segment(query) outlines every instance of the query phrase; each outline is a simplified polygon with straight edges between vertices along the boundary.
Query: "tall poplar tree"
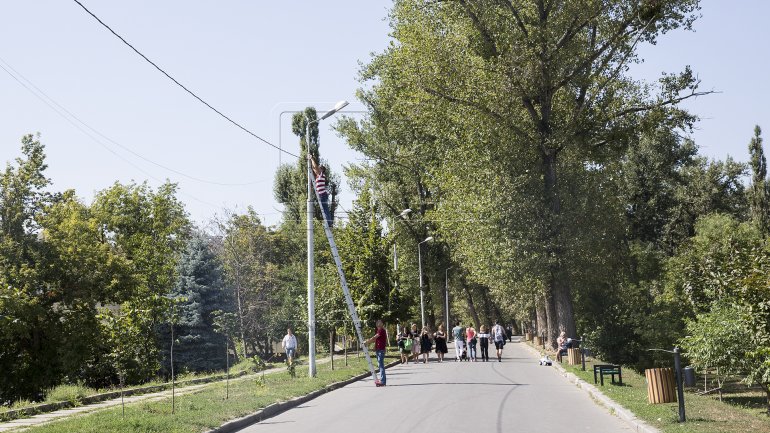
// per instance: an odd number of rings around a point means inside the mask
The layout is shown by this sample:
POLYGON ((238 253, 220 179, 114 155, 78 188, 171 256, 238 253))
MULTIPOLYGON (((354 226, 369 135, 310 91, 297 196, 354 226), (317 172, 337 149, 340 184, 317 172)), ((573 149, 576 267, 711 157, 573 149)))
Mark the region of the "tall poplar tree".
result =
MULTIPOLYGON (((658 35, 681 27, 689 28, 697 15, 698 0, 651 1, 579 0, 564 2, 540 0, 507 1, 499 0, 425 2, 414 0, 397 0, 390 16, 395 42, 365 68, 362 76, 375 82, 363 100, 370 104, 373 117, 381 116, 380 107, 407 118, 410 127, 433 139, 419 144, 432 146, 439 162, 429 168, 447 206, 441 217, 448 220, 460 211, 488 220, 453 231, 469 249, 465 262, 493 279, 498 274, 537 278, 543 282, 550 339, 553 345, 560 329, 575 336, 572 275, 574 246, 583 243, 575 235, 589 236, 575 227, 575 214, 582 206, 580 198, 572 196, 570 184, 599 173, 609 177, 610 163, 620 158, 631 136, 649 113, 672 127, 689 126, 696 119, 676 106, 683 100, 701 94, 696 76, 688 67, 680 74, 664 75, 657 86, 645 86, 627 75, 628 65, 638 61, 637 48, 640 43, 655 43, 658 35), (491 260, 473 259, 480 247, 496 257, 491 260), (522 268, 521 261, 533 264, 522 268)), ((597 178, 593 193, 611 190, 597 178)))
POLYGON ((765 237, 768 233, 768 197, 767 170, 767 164, 765 154, 764 156, 763 141, 761 135, 761 129, 757 124, 754 129, 754 135, 749 144, 749 150, 751 158, 752 182, 750 190, 751 215, 752 219, 765 237))

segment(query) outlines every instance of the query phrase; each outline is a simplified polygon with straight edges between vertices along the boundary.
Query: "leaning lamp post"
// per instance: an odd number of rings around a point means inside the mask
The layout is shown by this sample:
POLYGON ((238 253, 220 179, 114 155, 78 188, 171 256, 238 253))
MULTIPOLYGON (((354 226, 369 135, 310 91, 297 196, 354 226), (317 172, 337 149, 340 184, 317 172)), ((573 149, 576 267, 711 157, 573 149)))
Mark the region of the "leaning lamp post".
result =
POLYGON ((313 175, 311 163, 310 142, 310 128, 312 124, 317 123, 330 117, 338 112, 348 105, 348 101, 340 101, 332 109, 328 111, 318 119, 311 121, 306 116, 306 133, 307 181, 307 205, 306 209, 307 219, 307 281, 308 303, 308 343, 309 377, 316 377, 316 363, 315 330, 316 326, 315 313, 314 272, 314 241, 313 218, 314 209, 313 200, 314 195, 313 184, 313 175))

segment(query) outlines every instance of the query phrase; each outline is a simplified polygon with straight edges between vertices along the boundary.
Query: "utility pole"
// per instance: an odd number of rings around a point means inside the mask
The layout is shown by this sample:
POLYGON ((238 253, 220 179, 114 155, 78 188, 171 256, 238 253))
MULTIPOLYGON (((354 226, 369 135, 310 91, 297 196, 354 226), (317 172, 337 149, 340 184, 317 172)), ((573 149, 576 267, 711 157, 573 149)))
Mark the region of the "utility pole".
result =
POLYGON ((316 354, 315 335, 316 331, 315 308, 314 277, 314 230, 313 221, 314 205, 313 201, 314 193, 313 179, 314 179, 311 163, 310 134, 310 127, 313 123, 317 123, 333 115, 349 104, 347 101, 341 101, 336 104, 334 108, 326 113, 318 119, 311 121, 306 116, 306 134, 307 172, 307 205, 306 209, 307 221, 307 282, 308 304, 308 347, 309 377, 316 377, 316 354))
POLYGON ((309 377, 316 377, 315 320, 314 268, 314 238, 313 215, 314 211, 313 202, 313 174, 311 165, 310 140, 310 120, 306 118, 306 140, 307 162, 307 196, 306 213, 307 257, 307 285, 308 307, 308 343, 309 377))

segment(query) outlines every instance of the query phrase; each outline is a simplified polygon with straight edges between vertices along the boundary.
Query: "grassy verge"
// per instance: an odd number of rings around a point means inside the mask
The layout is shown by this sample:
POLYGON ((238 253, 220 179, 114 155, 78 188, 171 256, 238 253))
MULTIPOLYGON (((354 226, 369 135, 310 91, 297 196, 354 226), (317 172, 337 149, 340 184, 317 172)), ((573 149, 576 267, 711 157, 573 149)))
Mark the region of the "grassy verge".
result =
MULTIPOLYGON (((729 433, 770 432, 770 419, 761 409, 742 407, 721 402, 715 396, 699 396, 690 392, 685 392, 686 423, 678 424, 678 403, 660 404, 652 405, 647 402, 647 386, 645 377, 629 369, 623 369, 623 386, 609 384, 605 377, 605 386, 596 385, 604 394, 632 412, 639 418, 664 432, 689 433, 729 433)), ((580 366, 571 366, 562 364, 565 369, 589 383, 593 384, 593 364, 600 362, 587 358, 586 371, 582 371, 580 366)))
MULTIPOLYGON (((27 400, 22 400, 15 402, 10 406, 0 406, 0 420, 3 420, 5 414, 10 411, 20 409, 29 409, 30 415, 39 411, 34 408, 40 405, 53 403, 68 402, 75 406, 80 406, 85 398, 104 393, 120 391, 120 388, 113 388, 99 389, 77 384, 62 384, 47 391, 45 399, 40 402, 34 402, 27 400)), ((176 388, 181 388, 194 384, 186 382, 195 379, 207 379, 225 375, 224 371, 206 373, 185 373, 176 376, 176 388)), ((123 391, 129 391, 152 387, 159 387, 163 389, 171 389, 171 382, 160 379, 155 379, 139 385, 127 386, 123 391)), ((243 373, 255 373, 251 360, 244 360, 230 368, 230 375, 234 376, 243 373)), ((265 369, 271 369, 285 365, 279 362, 265 363, 265 369)), ((158 392, 157 388, 146 392, 158 392)))
POLYGON ((306 394, 332 383, 347 379, 368 370, 365 360, 352 357, 349 361, 349 366, 345 367, 343 362, 335 362, 335 371, 319 366, 317 377, 308 378, 306 364, 297 368, 297 378, 292 378, 286 373, 277 373, 264 376, 264 380, 246 380, 230 382, 229 399, 225 399, 225 383, 214 383, 193 393, 180 396, 176 398, 176 414, 172 416, 170 398, 149 402, 140 402, 126 406, 124 418, 120 406, 57 422, 28 430, 36 433, 107 432, 200 432, 214 428, 229 420, 249 414, 270 404, 306 394))

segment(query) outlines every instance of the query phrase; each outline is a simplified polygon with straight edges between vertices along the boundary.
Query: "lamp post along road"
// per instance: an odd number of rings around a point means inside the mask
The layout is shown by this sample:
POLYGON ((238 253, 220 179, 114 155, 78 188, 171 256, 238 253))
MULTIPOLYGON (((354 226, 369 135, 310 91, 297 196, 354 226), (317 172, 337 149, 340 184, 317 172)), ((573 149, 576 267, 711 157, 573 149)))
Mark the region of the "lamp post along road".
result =
POLYGON ((445 309, 447 332, 451 329, 450 326, 449 305, 448 286, 448 271, 453 268, 451 267, 450 267, 445 270, 445 309))
POLYGON ((424 328, 426 323, 425 316, 424 293, 423 277, 421 255, 421 245, 434 239, 431 235, 424 240, 418 243, 418 261, 419 277, 420 295, 421 315, 422 325, 424 328))
POLYGON ((309 377, 316 377, 316 363, 315 330, 316 326, 315 313, 314 274, 314 236, 313 215, 314 211, 313 200, 314 194, 313 187, 313 182, 314 178, 311 164, 310 141, 310 128, 313 123, 317 123, 333 115, 349 104, 347 101, 341 101, 336 104, 334 108, 325 113, 321 118, 311 121, 306 117, 306 137, 307 177, 307 204, 306 208, 307 220, 307 281, 308 303, 308 349, 309 377))

